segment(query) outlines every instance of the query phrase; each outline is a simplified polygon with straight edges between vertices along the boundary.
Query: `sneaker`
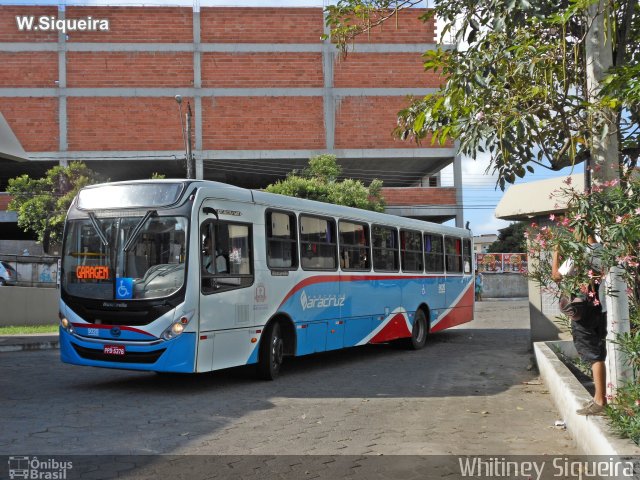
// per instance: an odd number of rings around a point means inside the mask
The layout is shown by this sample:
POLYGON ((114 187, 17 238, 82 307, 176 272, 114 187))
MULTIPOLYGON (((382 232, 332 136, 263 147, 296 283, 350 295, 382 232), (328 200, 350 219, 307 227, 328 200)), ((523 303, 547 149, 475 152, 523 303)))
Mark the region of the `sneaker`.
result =
POLYGON ((605 406, 597 404, 592 400, 586 405, 582 408, 577 410, 576 412, 578 415, 589 416, 589 415, 594 416, 603 416, 605 413, 605 406))

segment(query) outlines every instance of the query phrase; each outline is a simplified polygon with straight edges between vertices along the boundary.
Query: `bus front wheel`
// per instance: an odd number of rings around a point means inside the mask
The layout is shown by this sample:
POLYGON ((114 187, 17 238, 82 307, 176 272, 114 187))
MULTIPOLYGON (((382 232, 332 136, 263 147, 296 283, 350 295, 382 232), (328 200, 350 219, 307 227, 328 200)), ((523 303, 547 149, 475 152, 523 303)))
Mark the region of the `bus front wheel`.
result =
POLYGON ((263 337, 260 345, 259 358, 257 369, 259 378, 266 380, 274 380, 279 374, 284 356, 284 341, 282 336, 280 324, 274 321, 268 328, 263 337))

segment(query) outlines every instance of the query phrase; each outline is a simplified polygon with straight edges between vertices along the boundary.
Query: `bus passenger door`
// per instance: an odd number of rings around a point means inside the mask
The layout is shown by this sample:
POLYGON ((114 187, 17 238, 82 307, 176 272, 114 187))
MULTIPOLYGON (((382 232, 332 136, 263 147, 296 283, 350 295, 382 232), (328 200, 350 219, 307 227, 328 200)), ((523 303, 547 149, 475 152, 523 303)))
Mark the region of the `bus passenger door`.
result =
MULTIPOLYGON (((198 273, 192 277, 197 279, 200 300, 198 366, 198 371, 224 368, 246 364, 255 346, 251 341, 251 335, 253 291, 251 287, 253 283, 252 225, 242 216, 204 214, 201 207, 201 221, 199 231, 198 273), (245 221, 238 221, 238 217, 245 221)), ((226 205, 218 200, 216 207, 221 212, 230 212, 238 209, 237 204, 226 205)))

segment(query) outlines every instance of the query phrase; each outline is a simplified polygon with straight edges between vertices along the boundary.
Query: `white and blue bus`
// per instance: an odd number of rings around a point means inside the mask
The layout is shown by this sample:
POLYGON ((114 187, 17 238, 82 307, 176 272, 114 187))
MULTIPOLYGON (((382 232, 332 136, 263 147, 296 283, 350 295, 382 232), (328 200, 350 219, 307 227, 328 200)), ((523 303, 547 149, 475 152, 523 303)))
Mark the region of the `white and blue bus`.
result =
POLYGON ((94 185, 80 191, 69 210, 64 231, 59 310, 61 361, 78 365, 164 372, 203 372, 256 363, 260 378, 273 379, 278 375, 283 358, 367 344, 397 342, 411 349, 423 348, 428 334, 473 320, 474 300, 471 231, 385 214, 250 190, 210 181, 176 180, 147 180, 94 185))

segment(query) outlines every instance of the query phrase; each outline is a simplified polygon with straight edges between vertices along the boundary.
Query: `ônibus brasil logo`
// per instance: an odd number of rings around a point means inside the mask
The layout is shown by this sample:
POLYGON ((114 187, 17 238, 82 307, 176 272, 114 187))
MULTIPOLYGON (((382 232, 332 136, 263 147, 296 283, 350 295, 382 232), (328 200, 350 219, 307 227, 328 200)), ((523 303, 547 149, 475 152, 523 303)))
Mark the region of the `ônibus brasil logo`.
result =
POLYGON ((332 294, 311 296, 307 296, 306 292, 303 290, 301 294, 300 301, 303 310, 314 308, 335 307, 339 307, 343 306, 346 299, 346 295, 338 295, 332 294))
POLYGON ((60 461, 52 458, 42 459, 38 459, 38 457, 20 456, 10 456, 8 460, 9 476, 11 480, 18 478, 40 480, 63 480, 67 479, 67 470, 71 470, 73 466, 71 461, 60 461))

